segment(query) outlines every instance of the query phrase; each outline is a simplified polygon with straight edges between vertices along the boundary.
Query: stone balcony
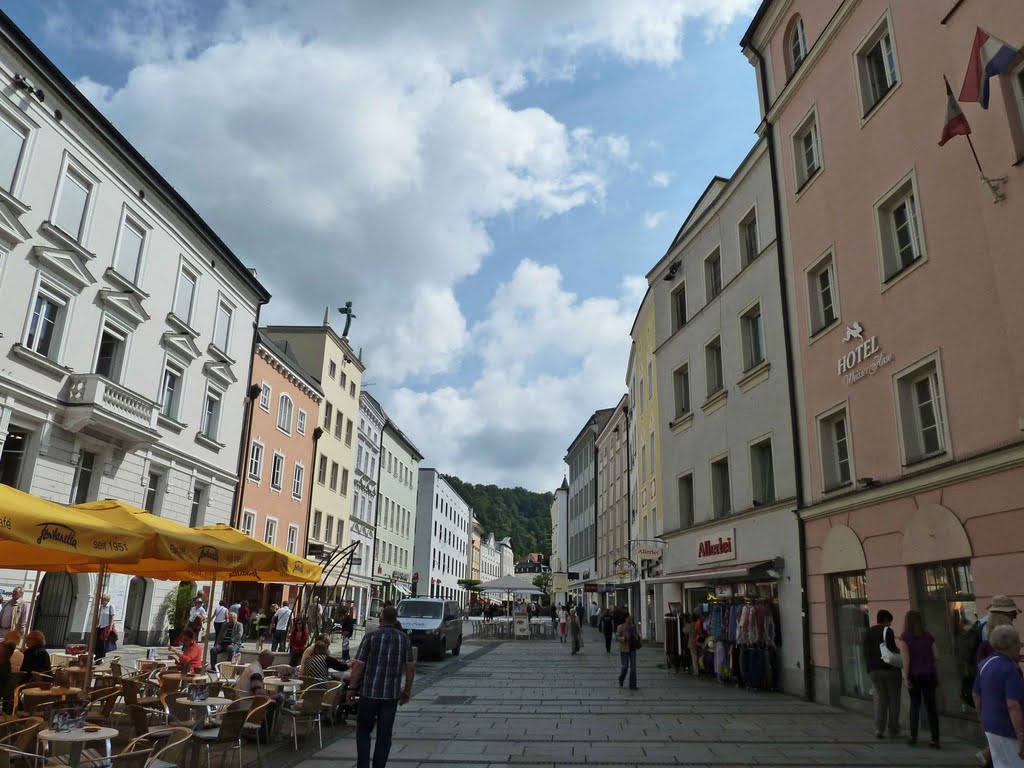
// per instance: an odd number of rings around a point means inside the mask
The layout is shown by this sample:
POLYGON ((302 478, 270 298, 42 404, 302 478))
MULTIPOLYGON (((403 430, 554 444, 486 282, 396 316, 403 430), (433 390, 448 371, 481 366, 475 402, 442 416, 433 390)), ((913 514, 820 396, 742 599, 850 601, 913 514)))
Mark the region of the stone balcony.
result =
POLYGON ((74 374, 69 377, 66 394, 63 399, 66 404, 63 423, 67 430, 87 434, 107 440, 128 448, 158 442, 160 435, 155 426, 159 410, 156 403, 98 374, 74 374))

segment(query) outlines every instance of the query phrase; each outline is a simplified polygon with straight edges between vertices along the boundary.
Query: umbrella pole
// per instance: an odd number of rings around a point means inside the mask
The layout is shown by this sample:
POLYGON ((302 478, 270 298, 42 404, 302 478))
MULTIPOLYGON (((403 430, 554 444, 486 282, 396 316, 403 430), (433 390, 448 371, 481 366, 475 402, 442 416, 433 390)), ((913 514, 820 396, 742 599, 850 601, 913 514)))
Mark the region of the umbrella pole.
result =
POLYGON ((217 582, 216 573, 212 577, 210 593, 210 609, 207 613, 207 624, 204 636, 204 642, 203 657, 205 663, 208 657, 210 634, 210 630, 214 613, 215 590, 217 582))
POLYGON ((97 584, 91 620, 87 656, 87 663, 82 688, 83 694, 87 694, 91 687, 95 649, 98 633, 98 617, 103 586, 107 571, 107 564, 103 562, 98 573, 97 584))
MULTIPOLYGON (((34 583, 32 597, 32 601, 30 605, 28 620, 26 623, 26 633, 32 631, 33 627, 36 610, 37 605, 42 572, 37 569, 34 583)), ((22 640, 22 647, 24 644, 24 637, 22 640)))

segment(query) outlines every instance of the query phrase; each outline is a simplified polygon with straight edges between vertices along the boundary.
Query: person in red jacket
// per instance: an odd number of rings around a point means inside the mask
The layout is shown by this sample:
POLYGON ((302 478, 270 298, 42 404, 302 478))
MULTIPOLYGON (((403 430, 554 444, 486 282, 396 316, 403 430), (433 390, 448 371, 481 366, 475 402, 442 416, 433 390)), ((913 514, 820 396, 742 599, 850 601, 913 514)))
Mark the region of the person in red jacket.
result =
POLYGON ((309 634, 304 619, 295 619, 289 641, 290 658, 289 663, 291 667, 297 667, 301 660, 302 655, 308 644, 309 634))

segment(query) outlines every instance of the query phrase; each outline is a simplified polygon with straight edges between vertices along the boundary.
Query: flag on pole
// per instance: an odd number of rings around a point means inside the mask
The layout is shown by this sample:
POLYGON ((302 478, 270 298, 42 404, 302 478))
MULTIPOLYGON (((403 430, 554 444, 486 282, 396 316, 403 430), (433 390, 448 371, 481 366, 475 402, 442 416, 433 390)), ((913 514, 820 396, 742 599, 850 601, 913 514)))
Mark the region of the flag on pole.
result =
POLYGON ((990 35, 979 27, 976 31, 966 75, 959 97, 961 101, 979 102, 984 109, 988 108, 990 92, 989 79, 1007 70, 1018 54, 1018 50, 1001 40, 990 35))
POLYGON ((947 102, 945 120, 940 140, 937 145, 942 146, 953 137, 959 135, 968 135, 972 132, 969 124, 958 103, 951 89, 949 82, 944 75, 944 79, 947 95, 947 102))

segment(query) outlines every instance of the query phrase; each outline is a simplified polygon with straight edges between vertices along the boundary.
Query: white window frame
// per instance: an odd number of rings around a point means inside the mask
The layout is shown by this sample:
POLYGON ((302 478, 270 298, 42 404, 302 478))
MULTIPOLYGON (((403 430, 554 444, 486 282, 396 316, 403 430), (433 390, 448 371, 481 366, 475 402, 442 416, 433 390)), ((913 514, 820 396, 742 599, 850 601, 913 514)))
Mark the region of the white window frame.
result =
POLYGON ((725 389, 725 367, 724 363, 725 359, 721 334, 717 334, 703 344, 706 392, 706 399, 710 399, 714 397, 725 389), (713 390, 710 389, 711 380, 708 354, 709 348, 717 341, 718 345, 719 373, 720 377, 719 386, 713 390))
POLYGON ((693 404, 692 395, 692 388, 690 378, 690 366, 688 358, 675 368, 672 373, 674 415, 674 419, 680 419, 692 413, 693 404), (680 381, 685 381, 685 393, 681 392, 680 381), (685 408, 681 408, 683 399, 685 402, 685 408))
POLYGON ((751 493, 752 505, 756 507, 770 505, 778 501, 776 469, 773 434, 768 433, 748 442, 747 448, 751 485, 751 493), (756 466, 755 457, 755 451, 762 450, 767 443, 768 455, 771 466, 771 487, 761 491, 767 490, 769 495, 762 494, 762 498, 758 498, 759 471, 763 471, 763 467, 756 466))
POLYGON ((849 407, 849 401, 844 401, 816 416, 816 429, 818 452, 820 485, 823 495, 854 486, 856 478, 855 459, 849 407), (834 433, 833 423, 840 420, 844 421, 847 458, 850 478, 844 481, 839 474, 839 461, 833 437, 834 433), (824 440, 826 428, 828 431, 828 440, 824 440))
POLYGON ((220 434, 223 417, 223 410, 225 391, 208 380, 202 403, 202 412, 200 424, 200 433, 207 439, 217 443, 220 442, 220 434), (209 426, 206 422, 206 405, 211 393, 215 395, 219 402, 216 419, 217 423, 213 427, 211 436, 209 426))
POLYGON ((195 310, 199 291, 201 271, 182 255, 179 259, 179 264, 175 279, 175 283, 171 307, 171 312, 188 326, 192 327, 195 310), (193 280, 193 289, 187 313, 184 317, 176 310, 179 299, 181 276, 184 272, 193 280))
POLYGON ((328 376, 331 380, 335 379, 337 372, 337 363, 333 360, 328 360, 328 376))
POLYGON ((233 328, 234 314, 238 308, 222 293, 218 293, 218 301, 215 307, 214 327, 212 337, 212 342, 214 346, 226 355, 229 355, 230 349, 231 336, 233 328), (218 343, 220 335, 220 326, 221 308, 226 308, 228 311, 227 330, 225 336, 225 343, 223 347, 218 343))
POLYGON ((725 287, 722 252, 719 244, 705 257, 702 263, 703 265, 705 292, 705 303, 709 304, 722 293, 725 287), (711 274, 711 261, 717 258, 718 280, 718 290, 713 295, 711 292, 712 285, 711 274))
POLYGON ((876 241, 883 292, 917 269, 928 260, 921 202, 916 176, 916 172, 912 170, 877 200, 874 206, 874 216, 876 231, 876 241), (900 260, 894 212, 911 195, 914 201, 915 214, 913 223, 915 228, 911 233, 913 246, 918 252, 915 259, 904 265, 900 260))
POLYGON ((902 80, 900 75, 899 60, 893 32, 893 25, 890 11, 887 9, 876 22, 858 45, 853 54, 853 66, 862 124, 867 121, 901 84, 902 80), (868 54, 878 45, 884 37, 888 37, 891 61, 886 62, 885 73, 888 86, 884 93, 875 94, 868 63, 868 54))
POLYGON ((789 75, 790 79, 795 74, 806 59, 808 54, 805 26, 801 16, 797 15, 789 26, 785 42, 786 48, 786 60, 789 66, 789 75), (794 48, 798 50, 794 55, 794 48), (795 39, 797 46, 793 45, 795 39))
POLYGON ((162 417, 179 422, 181 421, 182 405, 185 399, 185 393, 188 371, 188 367, 186 363, 168 354, 165 357, 158 384, 159 389, 160 413, 162 417), (166 374, 169 368, 174 368, 178 374, 179 382, 175 401, 170 409, 171 413, 165 412, 164 398, 166 374))
POLYGON ((14 169, 10 186, 3 188, 7 193, 16 198, 20 195, 28 164, 38 125, 24 116, 9 108, 4 104, 0 104, 0 119, 7 123, 15 133, 22 134, 22 145, 14 169))
POLYGON ((297 413, 296 420, 296 431, 301 435, 306 435, 307 413, 305 410, 300 408, 297 413))
POLYGON ((767 362, 767 354, 762 303, 759 298, 743 310, 739 315, 742 357, 743 361, 743 372, 746 373, 767 362), (752 318, 756 314, 758 318, 758 337, 756 341, 759 346, 760 358, 754 360, 754 340, 751 333, 753 323, 752 318))
POLYGON ((254 537, 257 520, 257 514, 255 511, 248 509, 243 509, 243 512, 241 522, 241 531, 247 535, 254 537))
POLYGON ((756 260, 760 254, 761 248, 760 223, 756 201, 742 217, 737 225, 738 249, 741 261, 741 268, 746 268, 756 260), (754 238, 753 252, 748 252, 748 242, 746 236, 748 229, 752 223, 754 238))
POLYGON ((689 306, 685 279, 683 279, 670 291, 670 305, 672 333, 674 334, 684 327, 689 319, 688 314, 689 306), (679 300, 681 296, 682 300, 682 314, 680 311, 679 300))
POLYGON ((112 265, 115 272, 134 286, 138 287, 142 285, 151 233, 153 228, 145 219, 126 204, 122 204, 121 212, 115 241, 112 265), (125 226, 135 229, 142 237, 135 274, 128 274, 121 269, 121 250, 123 243, 123 237, 125 226))
POLYGON ((97 189, 100 183, 99 178, 85 167, 85 165, 65 151, 62 160, 58 177, 58 182, 51 206, 49 221, 62 232, 85 248, 91 229, 97 189), (78 233, 65 232, 57 223, 57 214, 67 178, 69 172, 82 178, 89 186, 81 222, 78 233))
POLYGON ((262 480, 262 476, 263 462, 265 454, 265 447, 262 441, 255 438, 251 440, 249 453, 247 459, 247 478, 259 485, 262 480), (258 448, 258 456, 256 450, 258 448))
POLYGON ((117 362, 115 375, 107 377, 112 382, 121 383, 129 366, 130 349, 132 338, 132 332, 128 327, 111 317, 107 312, 101 314, 101 320, 94 350, 91 371, 98 374, 97 368, 99 361, 99 354, 104 332, 109 330, 112 335, 121 337, 122 346, 121 357, 117 362))
POLYGON ((272 387, 265 380, 261 380, 261 390, 258 404, 260 409, 266 412, 270 412, 270 405, 272 394, 272 387))
POLYGON ((302 500, 304 489, 304 480, 305 466, 300 462, 295 462, 293 469, 292 498, 298 500, 302 500))
POLYGON ((893 375, 892 379, 898 438, 901 460, 904 471, 915 471, 948 459, 952 456, 949 422, 950 414, 947 402, 940 353, 936 351, 906 367, 893 375), (939 450, 926 453, 921 438, 923 429, 913 384, 924 378, 929 378, 932 389, 932 404, 935 409, 936 429, 940 445, 939 450))
POLYGON ((809 322, 808 327, 809 336, 812 340, 822 335, 827 331, 839 325, 842 317, 838 284, 837 262, 834 249, 830 247, 813 263, 805 269, 805 282, 808 317, 809 322), (830 281, 830 290, 834 319, 826 322, 820 288, 819 277, 824 271, 828 273, 830 281))
POLYGON ((286 540, 286 551, 293 555, 297 553, 297 549, 299 529, 295 524, 289 524, 287 529, 286 540))
POLYGON ((277 429, 285 434, 291 435, 294 415, 294 400, 286 393, 280 393, 278 400, 277 429))
POLYGON ((264 528, 263 541, 276 547, 276 539, 278 527, 279 519, 268 515, 265 520, 264 528))
POLYGON ((286 461, 284 454, 276 450, 272 454, 272 459, 270 479, 270 486, 272 490, 280 492, 283 488, 284 476, 286 461))
POLYGON ((710 459, 708 464, 710 484, 711 519, 724 519, 733 513, 732 494, 732 480, 733 476, 730 458, 727 452, 710 459), (720 513, 716 493, 716 484, 715 480, 716 466, 725 461, 728 477, 727 499, 720 513))
POLYGON ((60 365, 63 363, 68 333, 65 333, 71 324, 71 316, 76 294, 60 282, 38 270, 27 310, 25 325, 21 343, 24 347, 60 365), (51 343, 51 351, 44 355, 28 344, 36 302, 40 292, 57 305, 57 315, 54 326, 54 338, 51 343))
POLYGON ((795 193, 798 199, 816 178, 821 176, 825 167, 820 126, 816 105, 814 105, 805 116, 791 136, 790 143, 793 156, 793 166, 795 185, 795 193), (804 147, 804 135, 812 133, 812 148, 816 166, 813 170, 806 166, 806 155, 804 147))

